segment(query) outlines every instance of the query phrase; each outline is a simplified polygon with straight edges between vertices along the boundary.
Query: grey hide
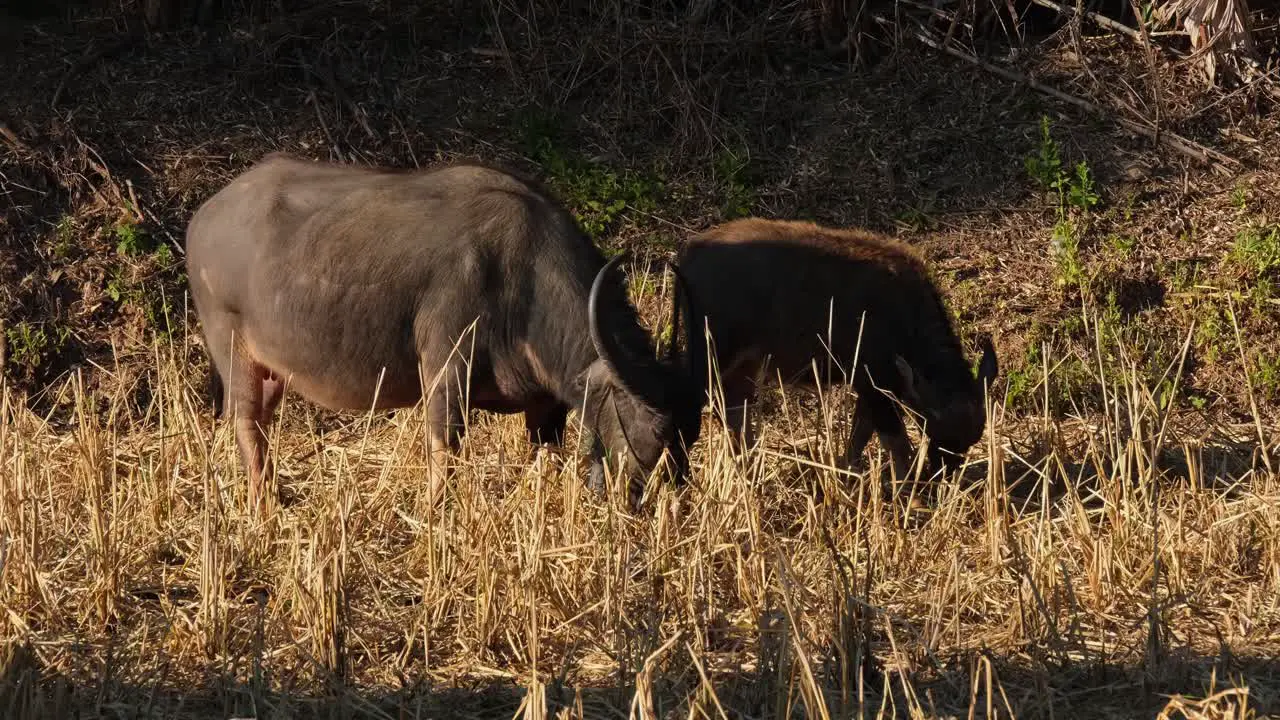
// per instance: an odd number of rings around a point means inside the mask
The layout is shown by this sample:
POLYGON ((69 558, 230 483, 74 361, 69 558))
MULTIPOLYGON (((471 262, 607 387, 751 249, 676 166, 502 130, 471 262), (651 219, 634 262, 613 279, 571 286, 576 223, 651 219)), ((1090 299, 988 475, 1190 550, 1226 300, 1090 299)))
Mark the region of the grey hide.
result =
MULTIPOLYGON (((311 401, 334 410, 362 411, 409 407, 426 397, 429 476, 433 497, 461 438, 464 406, 501 413, 523 412, 530 441, 561 444, 569 409, 581 410, 596 484, 603 459, 623 460, 632 489, 662 462, 682 480, 687 469, 685 449, 698 440, 703 360, 702 335, 690 332, 685 351, 658 358, 615 269, 624 256, 607 261, 566 211, 532 181, 494 168, 469 163, 416 172, 310 162, 277 153, 264 158, 202 204, 186 229, 186 260, 193 300, 212 365, 216 412, 233 411, 237 441, 250 478, 250 502, 259 505, 262 479, 271 472, 265 430, 286 387, 311 401)), ((677 273, 678 302, 689 329, 694 312, 677 273)))

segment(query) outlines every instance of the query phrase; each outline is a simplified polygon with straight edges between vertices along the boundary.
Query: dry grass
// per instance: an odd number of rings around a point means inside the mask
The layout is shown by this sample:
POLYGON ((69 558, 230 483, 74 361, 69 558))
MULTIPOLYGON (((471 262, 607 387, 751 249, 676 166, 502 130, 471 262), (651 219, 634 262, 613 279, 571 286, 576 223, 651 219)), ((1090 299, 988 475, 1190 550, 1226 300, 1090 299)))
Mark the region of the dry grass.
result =
MULTIPOLYGON (((6 717, 629 717, 1237 717, 1280 712, 1274 659, 1280 649, 1280 480, 1274 470, 1280 395, 1275 247, 1242 260, 1237 247, 1252 227, 1264 241, 1280 216, 1280 136, 1267 81, 1225 92, 1191 81, 1199 71, 1164 38, 1152 60, 1140 42, 1072 24, 1011 60, 1040 79, 1134 120, 1149 120, 1242 161, 1244 169, 1222 177, 1047 100, 890 36, 845 48, 881 50, 877 66, 854 69, 827 47, 860 22, 834 1, 758 3, 755 17, 723 2, 689 2, 690 18, 672 23, 662 3, 310 1, 266 22, 267 3, 245 2, 221 36, 179 31, 116 47, 117 21, 95 10, 67 26, 17 30, 0 48, 0 98, 0 318, 8 330, 48 330, 46 356, 25 366, 11 341, 0 406, 0 713, 6 717), (291 398, 275 436, 284 504, 264 523, 244 512, 243 476, 227 426, 211 421, 180 272, 181 231, 195 206, 252 159, 270 151, 407 167, 472 156, 550 173, 576 209, 594 199, 602 174, 659 173, 667 188, 649 209, 628 208, 599 240, 650 255, 669 255, 672 238, 746 208, 755 213, 885 229, 919 245, 938 269, 965 334, 993 332, 1001 357, 1000 397, 1021 381, 1018 402, 996 402, 989 444, 975 449, 966 481, 906 489, 894 504, 824 466, 848 426, 848 396, 768 397, 762 448, 736 461, 709 420, 691 488, 662 488, 636 516, 583 490, 579 468, 560 453, 532 453, 517 419, 476 415, 446 504, 425 505, 418 411, 383 417, 332 416, 291 398), (1046 114, 1067 165, 1087 160, 1102 203, 1079 222, 1083 283, 1064 286, 1051 246, 1056 215, 1025 171, 1046 114), (567 118, 539 157, 520 129, 550 108, 567 118), (122 253, 119 227, 135 224, 172 255, 122 253)), ((1275 11, 1257 10, 1258 44, 1275 47, 1275 11)), ((664 284, 639 287, 645 315, 657 318, 664 284)), ((941 38, 950 21, 911 5, 927 29, 941 38)), ((981 33, 959 29, 953 41, 977 50, 981 33)))
MULTIPOLYGON (((62 423, 35 415, 5 389, 0 427, 0 610, 8 658, 0 704, 11 717, 64 717, 71 712, 150 717, 705 717, 1134 717, 1240 718, 1278 709, 1273 658, 1280 644, 1280 476, 1257 467, 1226 477, 1212 458, 1224 451, 1187 442, 1134 374, 1108 385, 1111 413, 1094 421, 1054 424, 1056 450, 1026 457, 1017 438, 1043 435, 1043 421, 1009 422, 997 402, 988 443, 975 449, 966 481, 903 488, 899 503, 883 501, 869 477, 841 478, 824 463, 847 428, 847 397, 836 391, 808 404, 781 394, 760 448, 735 461, 713 424, 699 448, 693 486, 655 488, 650 504, 634 515, 585 491, 575 461, 526 446, 518 419, 476 414, 445 504, 425 505, 418 409, 387 418, 347 417, 343 429, 321 433, 311 406, 287 400, 275 439, 287 502, 262 523, 245 513, 243 478, 227 424, 212 424, 175 346, 155 346, 153 365, 120 372, 95 396, 76 379, 59 388, 75 409, 62 423), (136 403, 138 385, 149 386, 149 402, 136 403)), ((1227 451, 1248 454, 1256 436, 1227 451)))

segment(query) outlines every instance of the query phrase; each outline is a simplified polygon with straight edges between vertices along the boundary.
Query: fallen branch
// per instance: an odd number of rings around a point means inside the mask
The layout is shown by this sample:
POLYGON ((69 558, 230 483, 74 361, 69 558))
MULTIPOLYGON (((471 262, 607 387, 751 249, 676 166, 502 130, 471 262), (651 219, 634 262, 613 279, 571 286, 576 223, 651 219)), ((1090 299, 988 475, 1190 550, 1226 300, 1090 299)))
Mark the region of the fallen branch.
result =
POLYGON ((332 152, 335 153, 340 161, 345 160, 342 156, 342 152, 334 137, 330 132, 328 127, 323 118, 323 113, 319 105, 318 99, 314 90, 309 90, 307 99, 313 107, 315 111, 317 119, 324 134, 328 141, 332 152))
POLYGON ((371 140, 378 141, 379 137, 371 128, 363 111, 345 91, 339 83, 331 65, 323 62, 321 72, 317 73, 314 69, 308 66, 308 70, 322 79, 329 87, 337 102, 347 106, 356 121, 371 140))
MULTIPOLYGON (((948 45, 943 45, 924 32, 917 30, 914 35, 923 43, 937 50, 966 61, 982 69, 1011 81, 1024 84, 1040 92, 1078 107, 1101 117, 1105 117, 1133 132, 1165 145, 1193 159, 1210 164, 1216 169, 1220 166, 1240 166, 1239 160, 1166 130, 1157 131, 1140 123, 1116 115, 1096 104, 1035 80, 1024 74, 986 62, 971 54, 948 45)), ((876 15, 877 22, 887 23, 886 18, 876 15)))
POLYGON ((0 138, 2 138, 12 147, 14 151, 20 154, 24 154, 30 152, 30 148, 4 123, 0 121, 0 138))
POLYGON ((1033 3, 1049 9, 1055 10, 1063 14, 1072 15, 1079 13, 1102 27, 1122 33, 1138 41, 1142 40, 1141 33, 1128 25, 1091 11, 1079 11, 1074 7, 1060 4, 1051 0, 1032 0, 1033 3))
POLYGON ((50 108, 55 110, 68 82, 103 60, 115 56, 132 47, 143 35, 139 32, 134 32, 123 36, 95 51, 88 51, 69 68, 57 85, 50 101, 50 108))

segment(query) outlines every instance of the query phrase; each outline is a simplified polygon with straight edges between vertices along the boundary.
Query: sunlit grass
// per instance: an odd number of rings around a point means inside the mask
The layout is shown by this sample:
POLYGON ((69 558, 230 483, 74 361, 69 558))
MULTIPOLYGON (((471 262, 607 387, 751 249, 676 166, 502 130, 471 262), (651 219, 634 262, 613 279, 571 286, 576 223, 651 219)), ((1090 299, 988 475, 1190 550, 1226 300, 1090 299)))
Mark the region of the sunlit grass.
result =
MULTIPOLYGON (((761 444, 736 458, 709 412, 689 487, 653 486, 641 511, 629 513, 619 491, 602 500, 584 489, 581 466, 568 452, 531 449, 519 418, 474 414, 443 502, 427 503, 420 408, 385 416, 344 416, 338 428, 320 432, 325 417, 295 395, 287 399, 272 435, 282 502, 264 518, 247 512, 244 478, 228 423, 213 423, 184 349, 156 345, 152 364, 114 368, 92 392, 78 375, 60 387, 67 418, 40 417, 6 388, 0 406, 0 636, 6 644, 0 703, 9 717, 63 717, 73 709, 115 717, 569 717, 1155 717, 1238 718, 1274 703, 1276 680, 1258 669, 1280 646, 1280 483, 1252 452, 1275 437, 1260 421, 1197 436, 1133 372, 1109 376, 1105 415, 1064 420, 1009 417, 996 397, 985 442, 972 450, 963 478, 900 485, 896 501, 881 496, 879 456, 864 475, 835 470, 852 409, 848 391, 773 394, 760 424, 761 444)), ((668 305, 669 281, 654 281, 641 304, 652 318, 668 305)))

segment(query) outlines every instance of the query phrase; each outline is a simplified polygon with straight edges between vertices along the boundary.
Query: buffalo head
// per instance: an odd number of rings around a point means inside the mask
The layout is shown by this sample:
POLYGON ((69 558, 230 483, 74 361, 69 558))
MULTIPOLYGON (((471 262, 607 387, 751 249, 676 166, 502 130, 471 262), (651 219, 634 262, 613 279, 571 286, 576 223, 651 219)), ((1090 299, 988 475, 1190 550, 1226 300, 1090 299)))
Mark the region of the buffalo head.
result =
POLYGON ((595 490, 603 490, 605 460, 622 471, 633 504, 638 502, 648 476, 661 465, 677 482, 683 482, 688 472, 687 452, 700 436, 702 396, 705 385, 705 337, 694 324, 697 316, 686 282, 674 266, 676 290, 672 308, 672 340, 670 352, 662 359, 652 353, 646 338, 636 338, 631 330, 639 325, 612 317, 612 313, 628 311, 616 297, 604 302, 602 295, 621 290, 624 286, 605 279, 626 257, 623 253, 611 259, 597 274, 589 295, 588 311, 591 339, 599 358, 586 370, 583 414, 584 440, 589 443, 591 460, 590 483, 595 490), (683 353, 676 347, 681 314, 684 320, 686 346, 683 353))
POLYGON ((998 374, 998 360, 990 338, 982 341, 982 355, 975 378, 967 364, 962 362, 964 371, 942 377, 929 377, 915 368, 901 356, 895 356, 895 362, 900 378, 906 404, 922 417, 930 440, 929 461, 933 471, 941 468, 949 471, 957 465, 967 451, 980 439, 985 428, 986 415, 985 390, 998 374))

